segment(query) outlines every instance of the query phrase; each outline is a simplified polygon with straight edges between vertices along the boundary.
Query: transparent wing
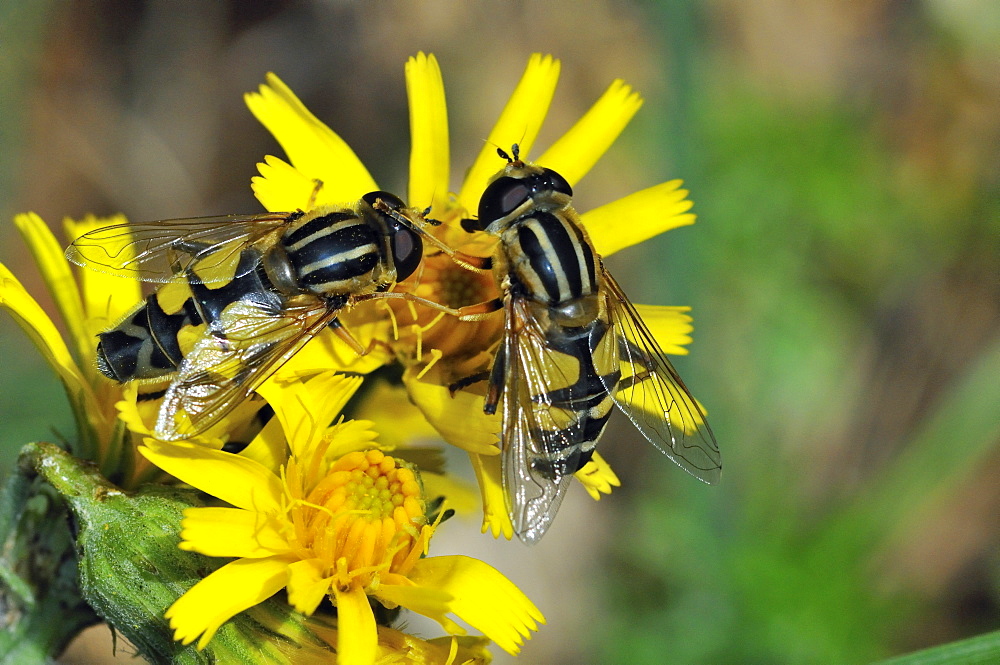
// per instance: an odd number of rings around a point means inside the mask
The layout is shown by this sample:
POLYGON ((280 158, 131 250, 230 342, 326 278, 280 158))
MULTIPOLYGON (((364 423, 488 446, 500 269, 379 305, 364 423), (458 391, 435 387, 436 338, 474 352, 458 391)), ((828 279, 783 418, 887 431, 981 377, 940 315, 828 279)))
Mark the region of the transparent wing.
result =
POLYGON ((502 479, 508 510, 515 532, 522 541, 528 543, 537 542, 549 528, 571 482, 572 472, 561 471, 558 464, 567 449, 582 438, 584 425, 574 414, 552 404, 550 392, 554 387, 568 385, 571 381, 567 358, 561 358, 548 346, 544 333, 530 309, 530 305, 522 300, 508 296, 506 301, 505 336, 499 361, 506 363, 502 399, 502 479))
POLYGON ((276 311, 273 306, 243 301, 231 305, 186 355, 166 392, 157 420, 155 435, 162 440, 176 440, 190 438, 204 432, 218 422, 313 337, 334 320, 341 308, 317 299, 315 304, 276 311))
MULTIPOLYGON (((249 246, 271 238, 272 234, 299 218, 301 212, 205 217, 114 225, 93 230, 79 237, 66 249, 66 258, 74 263, 100 272, 133 277, 149 282, 165 283, 178 272, 194 266, 204 283, 223 282, 242 275, 226 268, 236 264, 240 252, 249 246)), ((247 267, 243 274, 253 268, 247 267)))
POLYGON ((721 458, 718 446, 701 406, 693 397, 626 296, 611 275, 604 271, 603 276, 608 289, 606 300, 613 328, 618 336, 617 350, 622 370, 621 379, 615 384, 609 380, 607 387, 615 402, 647 439, 674 462, 699 479, 710 484, 717 482, 721 472, 721 458))

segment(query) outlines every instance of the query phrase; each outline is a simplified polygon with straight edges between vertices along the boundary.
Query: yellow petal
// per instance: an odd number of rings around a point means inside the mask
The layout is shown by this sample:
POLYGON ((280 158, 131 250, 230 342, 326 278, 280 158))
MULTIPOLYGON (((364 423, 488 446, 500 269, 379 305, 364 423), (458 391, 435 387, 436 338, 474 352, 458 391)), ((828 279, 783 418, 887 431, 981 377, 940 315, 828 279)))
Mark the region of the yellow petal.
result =
MULTIPOLYGON (((449 474, 429 473, 421 465, 421 478, 424 488, 424 495, 429 498, 447 497, 447 507, 455 510, 459 515, 470 515, 478 508, 477 496, 474 488, 468 483, 461 479, 449 474)), ((405 452, 395 456, 406 458, 405 452)))
POLYGON ((357 376, 345 376, 332 371, 327 371, 307 379, 287 383, 269 379, 257 390, 274 409, 293 454, 303 456, 307 454, 306 447, 314 444, 337 416, 362 383, 362 378, 357 376))
POLYGON ((336 370, 361 374, 369 373, 393 360, 391 353, 384 344, 373 344, 375 340, 388 341, 391 334, 391 324, 387 317, 382 317, 377 305, 363 304, 364 310, 356 309, 341 316, 341 320, 354 338, 369 352, 361 356, 341 338, 327 328, 318 334, 287 362, 274 373, 277 380, 286 380, 305 377, 329 370, 336 370))
POLYGON ((77 285, 65 256, 63 248, 44 221, 36 213, 16 214, 14 221, 33 256, 76 346, 80 358, 93 358, 96 342, 87 330, 84 310, 77 285))
POLYGON ((289 567, 289 577, 287 588, 289 602, 297 611, 310 616, 316 609, 331 589, 332 578, 322 576, 317 565, 322 565, 316 560, 303 560, 292 563, 289 567))
POLYGON ((403 380, 412 401, 447 442, 469 452, 484 455, 499 455, 498 436, 500 429, 500 418, 497 413, 491 416, 483 413, 483 397, 467 391, 459 391, 452 395, 446 386, 435 383, 434 368, 418 380, 416 371, 412 366, 404 372, 403 380))
POLYGON ((201 507, 185 509, 182 525, 180 549, 198 552, 207 556, 261 558, 289 553, 289 546, 272 517, 255 511, 224 507, 201 507))
POLYGON ((538 164, 554 170, 562 175, 571 185, 575 185, 593 166, 614 142, 641 106, 643 101, 640 95, 619 79, 614 81, 602 96, 574 126, 536 160, 538 164))
POLYGON ((278 419, 273 418, 266 424, 245 449, 240 452, 240 456, 254 460, 273 472, 277 473, 280 466, 286 462, 288 455, 288 450, 281 423, 278 419))
POLYGON ((396 385, 382 379, 369 379, 365 385, 366 390, 352 410, 356 419, 378 420, 378 437, 382 445, 388 449, 401 448, 419 439, 438 439, 437 433, 420 411, 410 400, 405 386, 396 385), (392 419, 382 418, 386 404, 393 404, 392 419))
POLYGON ((581 218, 599 254, 607 256, 627 247, 640 243, 666 231, 695 222, 696 216, 687 212, 694 204, 687 199, 688 191, 680 188, 683 181, 673 180, 637 192, 583 214, 581 218))
POLYGON ((408 59, 405 68, 409 107, 411 143, 409 188, 408 199, 409 205, 421 209, 431 205, 432 210, 445 208, 448 204, 450 167, 449 156, 449 130, 444 86, 439 65, 433 54, 427 55, 421 52, 408 59))
POLYGON ((360 587, 343 592, 334 585, 334 591, 338 615, 337 665, 373 665, 375 659, 378 641, 378 637, 375 619, 366 594, 360 587))
POLYGON ((549 55, 533 54, 530 59, 520 81, 475 161, 468 172, 458 197, 459 204, 472 214, 478 209, 479 199, 490 178, 505 165, 496 154, 497 146, 509 152, 513 143, 519 143, 522 155, 526 156, 532 147, 546 115, 558 81, 560 62, 549 55))
POLYGON ((322 434, 322 441, 330 443, 326 453, 326 459, 331 463, 337 459, 349 453, 357 451, 364 451, 376 448, 381 449, 385 447, 374 441, 379 437, 379 433, 374 429, 374 421, 359 419, 349 419, 338 423, 326 429, 322 434))
POLYGON ((501 481, 501 464, 499 456, 482 456, 470 453, 469 457, 476 475, 482 496, 483 510, 482 533, 490 531, 494 538, 502 536, 509 541, 513 535, 513 527, 506 508, 506 500, 501 481))
POLYGON ((268 155, 257 166, 260 175, 251 178, 251 187, 256 197, 269 212, 290 212, 307 208, 311 199, 316 191, 317 185, 316 181, 308 177, 283 160, 274 156, 268 155))
POLYGON ((669 355, 688 355, 688 349, 684 347, 692 342, 690 334, 693 330, 691 315, 687 314, 692 308, 683 306, 661 306, 636 304, 634 307, 663 351, 669 355))
MULTIPOLYGON (((320 180, 323 184, 316 200, 317 205, 341 203, 360 199, 363 194, 378 189, 374 180, 357 156, 339 136, 315 117, 276 75, 269 73, 257 93, 247 93, 244 98, 251 111, 272 134, 285 151, 292 165, 307 178, 320 180)), ((298 203, 297 208, 306 207, 309 198, 298 203)))
POLYGON ((509 653, 517 654, 524 640, 545 621, 540 611, 512 582, 486 563, 467 556, 442 556, 424 558, 417 562, 407 578, 416 586, 380 585, 377 595, 442 623, 446 630, 453 632, 454 624, 445 615, 452 613, 480 631, 509 653))
POLYGON ((574 474, 577 479, 584 487, 594 500, 599 500, 602 494, 610 494, 613 487, 621 487, 621 482, 608 464, 599 454, 595 452, 593 458, 581 469, 574 474))
POLYGON ((278 513, 283 494, 281 482, 277 476, 258 462, 233 454, 185 442, 162 442, 147 438, 139 451, 155 465, 184 482, 237 507, 264 513, 278 513))
POLYGON ((284 586, 288 575, 287 569, 290 561, 279 556, 262 559, 239 559, 219 568, 190 589, 164 613, 175 633, 174 638, 186 645, 201 636, 197 648, 203 650, 223 623, 240 612, 267 599, 284 586))
POLYGON ((74 360, 54 324, 37 302, 31 297, 20 283, 4 265, 0 263, 0 307, 6 309, 35 345, 62 382, 80 419, 96 423, 102 412, 89 385, 74 360))
MULTIPOLYGON (((96 345, 94 335, 116 324, 143 299, 140 281, 132 278, 86 268, 80 268, 77 273, 83 297, 83 302, 88 323, 89 358, 94 356, 96 345)), ((122 214, 104 218, 89 215, 83 219, 76 221, 67 218, 63 220, 64 232, 67 237, 74 238, 92 230, 112 225, 124 224, 128 221, 122 214)))

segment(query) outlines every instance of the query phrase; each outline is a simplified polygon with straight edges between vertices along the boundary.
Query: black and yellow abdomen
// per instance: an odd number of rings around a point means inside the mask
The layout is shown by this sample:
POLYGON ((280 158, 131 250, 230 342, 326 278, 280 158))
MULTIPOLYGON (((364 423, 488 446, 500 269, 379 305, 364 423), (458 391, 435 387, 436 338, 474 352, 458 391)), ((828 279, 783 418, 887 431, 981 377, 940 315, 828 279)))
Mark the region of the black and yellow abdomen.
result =
MULTIPOLYGON (((211 324, 219 319, 226 307, 238 301, 253 298, 255 302, 272 303, 278 312, 284 297, 274 288, 263 269, 258 266, 244 275, 221 284, 204 284, 194 271, 185 271, 161 286, 113 328, 99 334, 97 357, 98 369, 111 379, 122 382, 138 379, 154 379, 176 371, 193 341, 211 324)), ((259 252, 250 248, 242 253, 237 267, 259 263, 259 252)))

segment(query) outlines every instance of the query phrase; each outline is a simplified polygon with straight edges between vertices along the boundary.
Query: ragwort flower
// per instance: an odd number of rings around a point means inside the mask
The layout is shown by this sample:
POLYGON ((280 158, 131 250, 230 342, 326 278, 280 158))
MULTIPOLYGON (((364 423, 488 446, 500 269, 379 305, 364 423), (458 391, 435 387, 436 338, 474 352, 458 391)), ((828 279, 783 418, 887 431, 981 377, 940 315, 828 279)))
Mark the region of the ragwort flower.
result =
MULTIPOLYGON (((486 563, 464 556, 425 556, 442 512, 429 499, 417 469, 377 448, 369 421, 346 421, 327 427, 360 379, 328 372, 283 388, 273 387, 265 392, 292 391, 276 402, 276 414, 291 453, 283 464, 276 455, 236 455, 186 442, 168 443, 147 439, 142 454, 166 472, 234 506, 187 509, 182 526, 182 548, 208 555, 237 558, 194 585, 166 612, 178 640, 204 647, 225 621, 286 587, 291 606, 312 615, 327 597, 337 608, 336 646, 339 663, 373 663, 391 635, 378 627, 371 601, 390 608, 403 607, 437 620, 451 636, 465 633, 448 615, 454 614, 512 654, 543 618, 538 609, 509 581, 486 563)), ((269 450, 267 427, 249 447, 269 450)), ((419 645, 397 640, 399 648, 418 649, 419 645)))
MULTIPOLYGON (((382 303, 391 313, 392 337, 389 344, 406 368, 402 377, 411 398, 446 441, 467 451, 478 476, 484 507, 484 530, 510 538, 513 532, 504 504, 498 457, 499 417, 483 414, 483 385, 474 385, 453 395, 448 386, 489 368, 501 336, 502 316, 498 313, 475 321, 465 321, 407 302, 382 303)), ((418 54, 406 63, 412 141, 408 203, 416 208, 431 208, 430 217, 443 223, 429 230, 443 245, 470 256, 490 256, 495 241, 486 234, 467 234, 458 223, 478 207, 479 197, 501 165, 494 149, 519 144, 522 156, 531 152, 555 91, 561 63, 550 56, 532 55, 524 74, 456 194, 451 189, 447 113, 442 75, 434 55, 418 54)), ((261 175, 254 180, 254 192, 269 210, 286 210, 305 204, 316 180, 338 183, 322 195, 342 200, 356 198, 376 185, 348 145, 314 117, 273 73, 259 91, 246 96, 250 108, 284 148, 291 163, 269 156, 259 167, 261 175)), ((648 188, 580 215, 600 255, 607 256, 672 228, 693 223, 692 204, 678 179, 648 188)), ((534 161, 562 174, 574 186, 608 149, 642 104, 640 96, 621 80, 615 80, 591 109, 566 133, 534 161)), ((499 295, 493 275, 467 269, 445 253, 430 248, 420 270, 395 288, 455 308, 486 301, 499 295)), ((666 353, 685 354, 691 328, 687 307, 636 307, 666 353)), ((576 476, 595 499, 620 482, 598 454, 576 476)))

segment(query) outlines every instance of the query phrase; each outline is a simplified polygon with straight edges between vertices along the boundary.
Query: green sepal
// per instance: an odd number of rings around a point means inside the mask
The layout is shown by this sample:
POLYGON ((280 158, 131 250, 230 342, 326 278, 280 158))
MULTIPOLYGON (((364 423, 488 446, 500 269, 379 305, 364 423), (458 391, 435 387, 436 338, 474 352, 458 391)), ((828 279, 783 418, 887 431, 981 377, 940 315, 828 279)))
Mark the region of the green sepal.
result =
POLYGON ((162 615, 186 590, 229 560, 209 557, 179 549, 181 520, 184 509, 205 505, 204 495, 185 487, 148 485, 128 494, 104 479, 91 464, 79 460, 50 444, 34 444, 30 456, 36 469, 65 497, 76 519, 80 589, 88 604, 145 658, 154 663, 288 663, 332 661, 332 651, 304 627, 306 619, 281 602, 273 599, 233 618, 223 626, 202 652, 174 641, 172 631, 162 615))

